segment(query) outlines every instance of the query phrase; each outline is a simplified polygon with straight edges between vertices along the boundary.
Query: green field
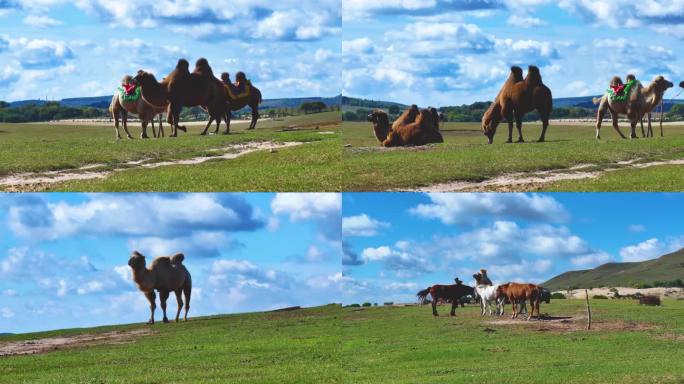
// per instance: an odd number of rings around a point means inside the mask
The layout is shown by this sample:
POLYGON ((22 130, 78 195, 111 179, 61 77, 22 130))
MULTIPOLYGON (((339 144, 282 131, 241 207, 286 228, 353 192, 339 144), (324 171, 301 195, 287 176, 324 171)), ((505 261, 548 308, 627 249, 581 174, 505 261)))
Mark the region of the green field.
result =
MULTIPOLYGON (((115 140, 112 126, 65 125, 47 124, 0 124, 0 177, 26 172, 36 173, 59 170, 75 170, 80 167, 98 164, 97 171, 105 171, 128 166, 122 163, 144 159, 148 162, 172 161, 204 156, 217 156, 217 150, 241 143, 268 142, 303 142, 299 146, 271 151, 256 151, 231 160, 216 160, 194 165, 173 165, 150 169, 137 168, 118 171, 103 179, 71 181, 33 185, 5 190, 117 191, 337 191, 341 189, 340 162, 340 124, 338 111, 292 117, 279 121, 261 121, 255 131, 245 131, 246 124, 232 124, 231 135, 200 136, 201 126, 188 126, 188 133, 179 132, 179 138, 115 140)), ((135 137, 139 136, 140 129, 137 123, 130 129, 135 137)))
MULTIPOLYGON (((619 139, 610 126, 605 124, 602 129, 602 141, 595 141, 595 127, 587 125, 561 125, 552 123, 547 133, 547 143, 536 143, 542 127, 535 123, 524 123, 523 134, 527 142, 519 144, 506 144, 507 128, 501 125, 492 145, 487 145, 479 123, 446 123, 441 127, 445 143, 416 148, 382 149, 372 133, 371 124, 366 122, 343 122, 342 142, 346 145, 343 154, 343 189, 354 191, 375 191, 393 189, 408 189, 426 187, 434 184, 457 181, 468 181, 477 182, 512 173, 552 170, 568 171, 571 167, 590 164, 590 170, 597 171, 618 167, 617 162, 632 160, 643 162, 684 158, 684 125, 664 126, 665 138, 626 140, 619 139)), ((502 189, 507 190, 659 191, 684 189, 684 178, 671 176, 682 171, 682 165, 672 166, 660 166, 638 170, 623 170, 607 172, 596 179, 518 186, 502 189)), ((628 126, 621 124, 624 133, 628 126)))
POLYGON ((429 307, 393 307, 343 308, 335 305, 292 311, 193 318, 186 323, 114 326, 7 336, 0 337, 0 347, 7 342, 59 336, 69 336, 141 329, 153 331, 128 342, 67 348, 34 355, 0 357, 0 375, 3 383, 225 383, 499 383, 682 383, 684 376, 684 301, 665 300, 662 307, 644 307, 631 300, 592 300, 593 330, 584 330, 584 302, 580 300, 555 300, 549 305, 542 304, 541 311, 555 317, 574 317, 578 322, 518 321, 498 324, 479 317, 479 307, 472 305, 457 309, 457 317, 449 317, 446 305, 438 307, 442 316, 433 319, 429 307))
MULTIPOLYGON (((457 317, 449 317, 446 305, 438 308, 442 316, 433 319, 430 307, 374 308, 358 311, 347 309, 344 317, 341 359, 347 383, 632 383, 682 383, 684 379, 684 301, 666 301, 662 307, 641 307, 632 300, 592 300, 594 322, 592 331, 555 328, 544 322, 518 320, 515 324, 492 324, 482 320, 477 306, 456 309, 457 317)), ((541 312, 557 317, 583 315, 583 300, 555 300, 549 305, 541 304, 541 312)), ((584 328, 584 320, 576 325, 584 328)))
MULTIPOLYGON (((339 359, 341 311, 338 306, 327 306, 291 312, 263 313, 194 318, 185 323, 156 324, 151 327, 153 334, 139 337, 132 342, 65 349, 39 355, 0 357, 0 383, 149 383, 341 383, 339 359)), ((0 344, 9 341, 117 330, 126 330, 150 327, 139 324, 80 330, 61 331, 0 337, 0 344)))

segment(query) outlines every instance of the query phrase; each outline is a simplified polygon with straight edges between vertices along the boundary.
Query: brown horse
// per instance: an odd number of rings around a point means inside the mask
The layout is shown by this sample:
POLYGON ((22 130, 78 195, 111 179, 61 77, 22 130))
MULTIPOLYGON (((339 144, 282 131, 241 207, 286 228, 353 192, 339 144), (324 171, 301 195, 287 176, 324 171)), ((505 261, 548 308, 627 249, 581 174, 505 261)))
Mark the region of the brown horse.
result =
POLYGON ((511 302, 513 315, 512 318, 517 318, 518 314, 516 306, 519 301, 529 300, 530 302, 531 310, 526 320, 530 320, 536 309, 538 321, 541 319, 539 310, 539 306, 542 296, 542 292, 543 288, 540 286, 532 284, 511 283, 501 284, 497 290, 497 295, 499 296, 503 295, 511 302))
POLYGON ((455 316, 455 311, 458 304, 463 297, 474 294, 474 288, 463 284, 457 279, 456 284, 448 285, 434 285, 418 292, 417 296, 421 303, 424 302, 428 294, 430 294, 432 298, 432 306, 433 316, 438 316, 436 305, 439 300, 450 301, 452 305, 450 316, 455 316))
POLYGON ((389 120, 387 115, 384 111, 377 109, 372 112, 368 117, 368 121, 373 123, 374 134, 384 147, 420 145, 424 145, 430 143, 439 143, 443 142, 443 138, 439 130, 439 114, 435 108, 425 109, 419 110, 416 105, 412 105, 399 116, 393 123, 391 129, 389 126, 389 120))
POLYGON ((545 142, 545 136, 549 123, 549 119, 552 109, 552 95, 550 89, 543 84, 539 69, 535 66, 529 66, 527 76, 521 81, 515 81, 518 77, 519 67, 511 67, 511 74, 499 93, 493 104, 483 118, 483 130, 488 139, 488 144, 492 143, 498 125, 504 118, 508 123, 509 132, 507 142, 512 143, 513 122, 515 121, 519 137, 517 142, 524 142, 522 134, 522 118, 528 113, 537 110, 542 121, 542 131, 538 142, 545 142))

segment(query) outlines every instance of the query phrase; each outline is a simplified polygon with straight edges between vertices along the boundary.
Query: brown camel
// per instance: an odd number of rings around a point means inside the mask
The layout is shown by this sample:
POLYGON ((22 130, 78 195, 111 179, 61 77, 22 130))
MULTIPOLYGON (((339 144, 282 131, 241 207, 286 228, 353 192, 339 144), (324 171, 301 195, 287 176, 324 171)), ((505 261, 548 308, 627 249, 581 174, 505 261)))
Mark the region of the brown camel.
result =
MULTIPOLYGON (((642 89, 642 92, 644 96, 645 109, 645 113, 647 117, 647 130, 644 136, 643 117, 640 122, 642 132, 642 136, 648 137, 652 137, 654 136, 652 128, 652 113, 658 105, 662 105, 664 93, 670 88, 674 86, 674 84, 666 79, 662 76, 657 76, 652 83, 642 89)), ((660 136, 663 137, 663 132, 662 117, 661 115, 660 124, 660 136)))
MULTIPOLYGON (((245 74, 239 71, 236 75, 236 80, 245 82, 247 87, 246 96, 240 95, 233 95, 226 84, 222 82, 226 91, 226 95, 228 102, 228 109, 226 113, 225 120, 227 125, 225 133, 229 133, 231 117, 231 111, 238 111, 246 106, 250 107, 252 117, 248 130, 255 129, 259 116, 258 109, 259 105, 262 101, 262 95, 259 89, 253 86, 251 82, 247 80, 245 74)), ((230 82, 229 74, 225 72, 221 74, 221 78, 227 82, 230 82)), ((215 132, 218 133, 218 127, 215 132)))
POLYGON ((154 324, 155 298, 156 300, 155 289, 159 292, 161 306, 163 311, 163 322, 169 323, 166 312, 166 302, 171 291, 175 293, 178 305, 177 314, 175 319, 178 323, 180 313, 183 306, 183 301, 181 294, 185 295, 185 309, 184 320, 187 320, 187 315, 189 310, 192 284, 191 277, 189 272, 182 263, 184 259, 184 255, 179 253, 171 257, 161 256, 154 259, 150 267, 146 269, 145 257, 137 251, 134 251, 129 260, 128 264, 132 268, 133 278, 140 291, 142 291, 150 303, 150 318, 147 324, 154 324))
POLYGON ((368 116, 368 120, 372 122, 374 133, 376 137, 384 147, 420 145, 424 145, 430 143, 439 143, 443 142, 443 138, 439 130, 439 116, 437 110, 434 108, 419 110, 416 105, 412 105, 399 116, 394 122, 390 129, 388 116, 383 110, 376 109, 368 116))
POLYGON ((510 74, 492 103, 484 113, 482 119, 482 125, 484 134, 488 136, 489 140, 489 144, 492 144, 493 136, 497 128, 500 121, 500 117, 502 112, 501 105, 499 98, 503 90, 512 87, 515 83, 523 81, 523 73, 521 68, 517 66, 512 66, 510 74), (494 132, 489 136, 488 132, 494 132))
POLYGON ((164 78, 161 82, 157 82, 153 75, 140 70, 133 81, 141 86, 143 99, 154 106, 161 106, 168 101, 168 120, 172 127, 171 137, 176 137, 178 129, 185 130, 179 123, 179 117, 181 110, 184 106, 202 106, 208 111, 210 118, 205 131, 214 120, 219 125, 226 112, 226 96, 220 81, 214 77, 213 72, 206 59, 200 58, 196 63, 196 67, 192 73, 189 72, 189 63, 184 59, 179 60, 175 69, 164 78))
MULTIPOLYGON (((607 91, 601 98, 593 98, 593 104, 600 104, 597 111, 596 134, 596 140, 600 139, 600 130, 603 118, 606 112, 610 111, 612 121, 612 125, 621 138, 626 138, 622 133, 618 124, 618 118, 620 114, 627 116, 630 121, 631 131, 630 138, 637 138, 636 130, 636 126, 641 120, 645 112, 645 102, 642 84, 631 75, 627 76, 628 81, 621 90, 620 88, 612 97, 607 91)), ((613 90, 622 85, 622 81, 618 76, 614 76, 609 85, 613 90)), ((644 134, 642 125, 642 136, 644 134)), ((656 90, 652 88, 651 92, 656 90)))
POLYGON ((496 98, 493 106, 490 106, 491 112, 483 117, 483 129, 489 144, 493 143, 493 138, 496 132, 496 128, 501 120, 506 119, 508 123, 509 132, 507 143, 512 143, 513 121, 515 120, 518 136, 517 142, 524 142, 522 134, 522 119, 524 115, 536 109, 542 121, 542 131, 538 142, 545 142, 545 136, 549 123, 549 119, 552 109, 552 95, 550 89, 543 84, 539 69, 535 66, 529 66, 527 76, 521 81, 516 81, 519 77, 520 67, 512 67, 509 77, 497 96, 499 106, 496 105, 496 98))
MULTIPOLYGON (((157 133, 154 126, 154 117, 159 114, 159 131, 160 137, 164 136, 161 114, 166 110, 166 106, 162 107, 156 107, 146 102, 140 97, 136 100, 125 100, 121 96, 121 91, 117 91, 113 96, 110 105, 109 110, 115 121, 116 138, 120 140, 119 125, 119 119, 121 119, 124 130, 128 138, 132 138, 127 128, 127 123, 128 113, 132 113, 137 115, 141 121, 142 129, 141 138, 148 138, 146 129, 149 122, 152 126, 153 136, 157 138, 157 133)), ((123 79, 124 83, 130 82, 133 78, 129 75, 125 75, 123 79)))

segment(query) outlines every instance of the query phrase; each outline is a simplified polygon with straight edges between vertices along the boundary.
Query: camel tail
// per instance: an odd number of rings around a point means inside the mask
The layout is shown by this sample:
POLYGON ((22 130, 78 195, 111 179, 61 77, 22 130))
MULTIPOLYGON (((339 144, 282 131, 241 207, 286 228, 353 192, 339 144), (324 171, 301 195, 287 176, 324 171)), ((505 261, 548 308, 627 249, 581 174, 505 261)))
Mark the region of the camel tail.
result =
POLYGON ((431 287, 429 287, 425 289, 418 292, 416 295, 420 302, 423 303, 427 297, 427 296, 430 292, 431 287))

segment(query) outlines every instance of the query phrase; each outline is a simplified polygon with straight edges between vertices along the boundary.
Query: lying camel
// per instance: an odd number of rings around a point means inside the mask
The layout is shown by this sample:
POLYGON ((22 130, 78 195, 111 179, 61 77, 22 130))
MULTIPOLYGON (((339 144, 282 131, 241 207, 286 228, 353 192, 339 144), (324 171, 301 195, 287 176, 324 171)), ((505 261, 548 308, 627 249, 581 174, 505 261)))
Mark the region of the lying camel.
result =
POLYGON ((171 257, 162 256, 154 258, 150 268, 146 268, 145 256, 135 250, 129 260, 128 264, 132 269, 133 279, 140 291, 142 291, 150 303, 150 318, 147 324, 154 324, 155 298, 156 300, 155 289, 159 292, 161 306, 163 311, 163 322, 169 323, 166 312, 166 301, 171 291, 175 293, 178 305, 177 314, 175 320, 178 322, 183 302, 181 294, 185 295, 185 309, 184 320, 187 320, 187 315, 189 310, 192 284, 191 277, 189 272, 182 263, 184 256, 181 252, 171 257))
POLYGON ((501 120, 506 119, 508 123, 509 132, 507 143, 512 143, 513 121, 515 121, 519 136, 517 142, 524 142, 522 134, 522 118, 527 113, 537 109, 542 121, 542 131, 538 142, 545 142, 545 136, 549 123, 549 119, 552 109, 552 95, 550 89, 544 85, 538 67, 529 65, 527 75, 522 81, 518 80, 521 75, 520 67, 512 67, 509 77, 500 91, 497 97, 499 105, 496 105, 496 98, 493 106, 490 106, 491 112, 483 117, 483 127, 484 133, 488 138, 488 144, 492 143, 498 125, 501 120))
MULTIPOLYGON (((652 112, 657 106, 663 102, 663 97, 665 92, 675 84, 667 80, 662 76, 657 76, 652 83, 642 89, 645 104, 644 111, 647 116, 647 131, 644 136, 643 117, 640 122, 641 124, 642 136, 648 137, 652 137, 654 136, 652 128, 652 112)), ((660 126, 660 136, 663 137, 663 132, 662 117, 661 115, 660 126)))
MULTIPOLYGON (((632 74, 627 76, 628 82, 623 86, 622 80, 618 76, 614 76, 609 84, 610 88, 601 98, 593 98, 593 104, 600 104, 597 111, 596 134, 596 140, 600 139, 600 130, 603 118, 606 112, 610 111, 612 121, 612 125, 621 138, 626 138, 622 133, 618 124, 618 118, 620 114, 627 116, 630 121, 631 131, 630 138, 637 138, 636 129, 637 122, 640 122, 645 112, 645 101, 641 83, 634 78, 632 74)), ((642 125, 642 135, 644 134, 642 125)))
MULTIPOLYGON (((161 114, 166 110, 166 106, 162 107, 156 107, 144 101, 142 97, 138 97, 137 100, 128 100, 121 95, 121 91, 117 91, 113 96, 110 105, 109 110, 115 121, 116 138, 120 140, 119 125, 119 119, 121 118, 123 127, 128 139, 132 138, 127 128, 127 123, 128 113, 132 113, 137 115, 141 121, 142 129, 141 138, 148 138, 146 129, 149 122, 152 126, 153 136, 157 138, 157 133, 154 126, 154 117, 159 114, 159 129, 160 137, 164 136, 161 114)), ((123 79, 124 84, 130 82, 133 78, 129 75, 125 75, 123 79)))
POLYGON ((395 120, 390 129, 388 116, 384 111, 377 109, 372 112, 368 117, 368 121, 373 123, 374 134, 384 147, 418 145, 424 145, 430 143, 439 143, 443 142, 443 138, 439 130, 439 116, 437 110, 434 108, 419 110, 416 105, 412 105, 395 120))

